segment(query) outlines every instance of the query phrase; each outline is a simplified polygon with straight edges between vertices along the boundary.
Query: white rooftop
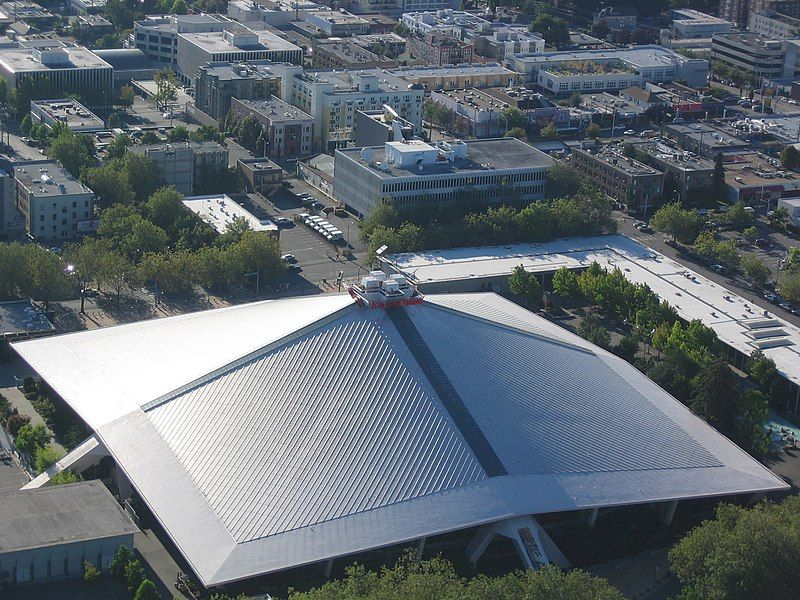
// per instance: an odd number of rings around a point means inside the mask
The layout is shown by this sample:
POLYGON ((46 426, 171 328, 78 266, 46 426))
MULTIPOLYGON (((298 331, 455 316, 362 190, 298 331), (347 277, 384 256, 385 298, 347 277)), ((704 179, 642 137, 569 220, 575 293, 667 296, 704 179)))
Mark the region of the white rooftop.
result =
POLYGON ((235 218, 243 218, 249 223, 252 230, 257 231, 275 231, 279 228, 272 221, 259 219, 224 193, 223 195, 194 196, 184 198, 183 205, 196 214, 219 233, 225 233, 229 224, 233 222, 235 218))
POLYGON ((421 304, 379 311, 357 306, 347 294, 268 301, 19 343, 13 347, 89 425, 206 586, 214 585, 516 516, 607 506, 786 489, 784 483, 623 360, 494 294, 430 296, 421 304))
POLYGON ((553 271, 561 267, 576 268, 586 267, 594 260, 607 269, 619 267, 630 281, 647 284, 655 293, 675 307, 681 317, 687 320, 698 319, 714 329, 720 339, 749 356, 757 347, 748 323, 763 320, 765 310, 786 334, 780 336, 782 347, 762 348, 766 355, 774 360, 779 371, 789 380, 800 385, 800 328, 772 314, 767 303, 763 306, 756 305, 673 260, 622 235, 593 237, 563 239, 541 244, 524 244, 496 247, 468 248, 393 255, 386 257, 416 284, 496 276, 510 273, 513 268, 521 264, 529 271, 553 271))

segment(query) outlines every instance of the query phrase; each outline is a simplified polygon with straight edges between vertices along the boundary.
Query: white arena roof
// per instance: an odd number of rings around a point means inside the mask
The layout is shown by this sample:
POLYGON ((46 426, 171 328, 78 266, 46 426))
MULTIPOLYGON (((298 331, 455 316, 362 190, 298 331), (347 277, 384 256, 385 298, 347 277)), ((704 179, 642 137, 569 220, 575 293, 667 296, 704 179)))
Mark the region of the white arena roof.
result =
POLYGON ((788 486, 623 360, 494 294, 428 296, 422 304, 384 310, 361 308, 344 294, 270 301, 18 343, 13 347, 89 424, 203 582, 209 586, 522 515, 671 500, 781 490, 788 486))
POLYGON ((455 288, 466 289, 455 282, 507 277, 518 264, 532 272, 550 272, 562 267, 576 269, 588 267, 594 260, 607 269, 620 268, 630 281, 646 284, 661 298, 673 306, 686 321, 697 319, 713 329, 723 342, 748 356, 758 347, 775 362, 780 374, 800 387, 800 328, 772 314, 769 309, 754 304, 727 288, 708 279, 674 260, 623 235, 565 238, 546 243, 438 250, 385 256, 382 260, 424 290, 425 286, 435 286, 437 291, 446 291, 450 284, 455 288), (774 337, 760 337, 766 333, 775 333, 774 337))

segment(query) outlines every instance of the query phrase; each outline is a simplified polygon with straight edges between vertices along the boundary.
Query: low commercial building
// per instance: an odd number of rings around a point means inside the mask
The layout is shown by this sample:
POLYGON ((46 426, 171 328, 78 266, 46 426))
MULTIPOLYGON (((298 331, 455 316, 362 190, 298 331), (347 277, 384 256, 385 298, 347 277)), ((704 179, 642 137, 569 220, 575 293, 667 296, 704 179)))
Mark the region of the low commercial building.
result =
POLYGON ((274 191, 280 187, 283 181, 283 171, 280 166, 273 162, 268 157, 260 157, 256 158, 241 158, 237 159, 237 165, 242 173, 249 191, 255 191, 264 194, 268 194, 274 191))
POLYGON ((670 176, 674 182, 679 195, 678 200, 684 200, 690 191, 696 189, 710 189, 713 184, 715 165, 714 161, 699 156, 691 152, 679 150, 660 142, 645 142, 634 145, 641 154, 637 158, 670 176))
POLYGON ((727 199, 732 202, 742 201, 754 207, 762 207, 768 212, 776 207, 780 199, 800 197, 800 175, 782 168, 777 160, 751 150, 747 150, 723 155, 727 199))
POLYGON ((688 124, 684 123, 672 123, 662 126, 662 133, 675 142, 682 148, 696 153, 702 156, 713 159, 717 154, 748 148, 750 143, 734 135, 736 131, 713 126, 707 123, 696 123, 688 124))
POLYGON ((13 21, 23 21, 39 30, 44 31, 50 29, 59 19, 59 17, 36 3, 29 0, 12 1, 0 2, 0 13, 8 16, 13 21))
POLYGON ((669 108, 670 102, 660 96, 654 91, 635 86, 620 90, 620 97, 624 100, 644 110, 647 110, 654 107, 669 108))
POLYGON ((228 149, 216 142, 183 142, 129 147, 128 151, 148 157, 152 159, 163 176, 166 184, 174 187, 180 192, 187 195, 201 191, 223 171, 228 169, 228 149))
POLYGON ((212 194, 214 195, 192 196, 183 199, 183 205, 209 225, 220 234, 224 234, 235 219, 244 219, 253 231, 267 232, 274 235, 278 235, 278 226, 268 219, 259 219, 226 194, 212 194))
POLYGON ((66 125, 69 130, 76 133, 86 133, 104 130, 104 121, 97 116, 75 99, 62 99, 53 100, 31 100, 31 116, 34 122, 43 124, 51 128, 57 124, 66 125))
POLYGON ((133 536, 139 530, 102 482, 95 480, 16 492, 3 495, 0 505, 0 587, 46 582, 73 577, 83 577, 85 562, 91 563, 101 572, 107 571, 118 549, 123 546, 133 550, 133 536))
POLYGON ((15 202, 17 210, 23 215, 26 233, 29 237, 38 241, 59 243, 73 241, 77 238, 81 224, 92 220, 93 214, 94 194, 92 190, 74 178, 57 163, 52 161, 33 161, 14 164, 15 192, 15 202))
POLYGON ((732 23, 724 19, 694 10, 690 9, 673 9, 670 13, 672 18, 671 29, 676 39, 686 39, 697 38, 710 39, 714 34, 730 32, 733 27, 732 23))
POLYGON ((351 35, 361 35, 369 33, 369 24, 365 19, 341 9, 342 10, 327 10, 307 11, 304 18, 306 22, 315 27, 321 32, 330 37, 339 37, 351 35))
MULTIPOLYGON (((242 100, 257 100, 281 94, 281 75, 288 65, 283 65, 280 73, 273 69, 273 62, 266 60, 244 62, 243 63, 211 62, 200 67, 195 76, 195 106, 218 122, 225 120, 231 105, 231 99, 235 97, 242 100)), ((296 66, 297 71, 302 72, 302 67, 296 66)))
POLYGON ((433 146, 419 140, 411 140, 387 142, 384 146, 340 149, 335 152, 334 197, 361 216, 368 216, 379 203, 389 201, 400 207, 440 206, 460 201, 467 196, 490 202, 522 204, 543 198, 547 174, 553 163, 552 158, 515 138, 441 142, 433 146))
POLYGON ((786 209, 788 214, 790 223, 796 227, 800 226, 800 197, 796 198, 782 198, 778 200, 778 207, 786 209))
POLYGON ((572 150, 571 161, 576 170, 587 178, 607 195, 627 206, 627 210, 643 218, 650 216, 661 205, 664 186, 664 173, 634 159, 626 157, 613 149, 606 147, 601 150, 576 148, 572 150))
POLYGON ((532 124, 541 127, 553 122, 560 128, 569 126, 570 120, 570 113, 569 109, 554 103, 538 92, 524 88, 519 87, 515 88, 488 88, 477 92, 488 95, 508 106, 516 108, 527 114, 532 124))
POLYGON ((693 87, 704 86, 708 80, 708 60, 685 57, 665 47, 654 45, 643 45, 626 48, 543 53, 520 53, 508 58, 509 65, 527 82, 535 83, 551 92, 564 94, 586 91, 620 90, 632 86, 643 87, 645 82, 657 83, 681 80, 693 87))
POLYGON ((798 41, 766 37, 758 34, 745 32, 726 33, 713 35, 711 49, 711 58, 722 62, 744 72, 749 73, 759 78, 793 78, 798 71, 798 41))
MULTIPOLYGON (((103 36, 114 32, 114 26, 109 20, 98 14, 79 14, 78 16, 71 19, 72 26, 80 31, 80 35, 92 40, 95 40, 103 36)), ((80 39, 84 39, 82 36, 80 39)))
POLYGON ((497 63, 473 64, 466 66, 437 66, 407 67, 395 69, 390 72, 411 84, 420 84, 425 91, 453 90, 463 88, 507 87, 513 85, 516 79, 516 73, 497 63))
POLYGON ((371 50, 357 43, 351 38, 323 38, 313 40, 312 45, 313 50, 312 59, 313 66, 317 68, 357 69, 362 68, 391 68, 396 64, 393 60, 382 58, 371 50))
POLYGON ((104 11, 107 0, 68 0, 68 5, 78 14, 96 14, 101 13, 104 11))
POLYGON ((9 95, 24 80, 33 82, 47 80, 53 94, 63 97, 69 94, 78 94, 92 110, 110 110, 113 99, 113 67, 85 47, 75 46, 69 47, 28 48, 21 47, 3 49, 0 55, 0 75, 5 79, 9 95))
POLYGON ((231 104, 231 112, 238 121, 252 115, 261 124, 266 135, 265 155, 274 158, 281 158, 306 156, 312 153, 314 140, 314 118, 297 108, 274 96, 265 100, 242 100, 234 98, 231 104))

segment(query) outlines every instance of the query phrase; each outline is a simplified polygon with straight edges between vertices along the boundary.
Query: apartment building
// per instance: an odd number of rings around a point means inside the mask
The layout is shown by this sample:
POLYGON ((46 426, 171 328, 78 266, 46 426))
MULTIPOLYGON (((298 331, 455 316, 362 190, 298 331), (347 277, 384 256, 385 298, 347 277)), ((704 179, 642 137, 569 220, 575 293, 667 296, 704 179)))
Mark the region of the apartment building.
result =
MULTIPOLYGON (((195 78, 195 103, 197 108, 218 121, 224 120, 231 106, 231 99, 235 97, 244 100, 254 100, 268 98, 274 95, 281 96, 281 75, 293 66, 283 64, 280 73, 273 69, 274 62, 266 60, 258 60, 245 63, 211 62, 198 68, 195 78)), ((302 67, 295 66, 298 72, 302 72, 302 67)))
POLYGON ((424 64, 437 66, 470 64, 473 58, 474 46, 470 43, 464 42, 445 33, 435 31, 426 33, 422 36, 409 36, 408 41, 408 48, 411 56, 418 59, 424 64))
POLYGON ((486 63, 478 64, 474 63, 467 66, 439 66, 405 67, 392 70, 391 73, 408 83, 420 85, 425 91, 442 90, 446 91, 464 88, 508 87, 515 83, 517 76, 515 72, 497 63, 486 63))
POLYGON ((14 178, 5 171, 0 170, 0 239, 7 240, 14 238, 20 233, 24 226, 21 213, 17 210, 15 205, 14 178))
POLYGON ((15 194, 15 207, 23 215, 25 230, 28 236, 38 241, 50 243, 61 243, 74 240, 78 237, 80 223, 92 220, 93 212, 94 194, 92 190, 74 178, 57 163, 52 161, 33 161, 14 164, 15 194))
POLYGON ((266 134, 264 155, 273 158, 283 158, 305 156, 311 154, 314 148, 314 118, 279 98, 273 96, 269 99, 257 100, 242 100, 234 98, 231 104, 231 110, 237 121, 252 116, 261 124, 266 134))
POLYGON ((758 34, 766 38, 779 39, 795 38, 800 36, 800 19, 778 13, 772 10, 761 10, 751 14, 748 29, 751 33, 758 34))
POLYGON ((578 172, 584 175, 608 196, 626 205, 630 211, 644 218, 652 214, 661 202, 664 184, 664 173, 634 159, 625 157, 620 153, 609 148, 605 148, 599 151, 594 148, 576 149, 572 151, 571 162, 578 172))
POLYGON ((361 45, 353 38, 324 38, 312 40, 313 54, 312 63, 315 68, 357 69, 370 68, 390 68, 396 65, 394 59, 382 58, 368 48, 361 45))
POLYGON ((413 123, 417 133, 421 130, 424 93, 422 86, 412 85, 388 71, 376 69, 342 71, 330 70, 313 70, 284 79, 284 99, 314 118, 314 145, 319 151, 330 152, 354 140, 355 115, 358 110, 379 110, 384 105, 389 105, 403 118, 413 123))
POLYGON ((158 144, 130 147, 127 151, 149 157, 153 160, 164 178, 166 185, 174 186, 181 193, 187 195, 202 192, 206 183, 228 168, 228 149, 216 142, 178 142, 180 143, 158 144))
POLYGON ((550 157, 516 138, 498 138, 498 139, 440 142, 434 146, 420 140, 405 140, 388 142, 381 146, 337 149, 335 153, 334 197, 361 216, 368 216, 378 204, 389 199, 400 207, 417 207, 446 205, 463 199, 468 196, 500 204, 522 204, 543 198, 547 175, 553 163, 550 157))

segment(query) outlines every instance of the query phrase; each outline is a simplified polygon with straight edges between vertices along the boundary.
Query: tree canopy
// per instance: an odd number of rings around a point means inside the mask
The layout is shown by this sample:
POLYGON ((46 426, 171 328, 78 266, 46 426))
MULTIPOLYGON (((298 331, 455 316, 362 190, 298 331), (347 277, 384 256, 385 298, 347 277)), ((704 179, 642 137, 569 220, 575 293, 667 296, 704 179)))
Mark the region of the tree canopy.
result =
POLYGON ((656 211, 650 221, 651 226, 656 230, 669 235, 674 239, 686 243, 692 243, 697 237, 700 231, 700 219, 695 211, 681 209, 680 205, 676 203, 664 205, 656 211))

